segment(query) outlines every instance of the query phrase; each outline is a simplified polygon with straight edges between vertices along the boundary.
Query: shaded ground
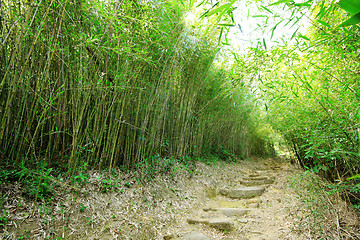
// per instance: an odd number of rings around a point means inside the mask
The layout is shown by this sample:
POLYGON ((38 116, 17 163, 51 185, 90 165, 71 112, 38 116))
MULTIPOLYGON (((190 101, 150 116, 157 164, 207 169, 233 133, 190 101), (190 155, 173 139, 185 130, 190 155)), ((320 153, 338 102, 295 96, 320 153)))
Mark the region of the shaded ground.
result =
MULTIPOLYGON (((300 193, 296 186, 301 186, 302 172, 282 159, 253 159, 230 164, 215 164, 209 165, 199 162, 195 166, 191 167, 175 163, 163 174, 159 174, 150 181, 146 181, 145 170, 132 173, 117 172, 110 175, 94 171, 90 172, 86 184, 77 191, 62 183, 58 189, 57 200, 50 203, 41 203, 33 210, 33 202, 21 197, 21 188, 14 185, 5 186, 8 197, 5 206, 9 220, 0 237, 4 239, 82 239, 182 239, 190 233, 197 233, 205 235, 211 239, 347 239, 358 239, 357 230, 358 223, 357 216, 340 201, 337 205, 329 205, 337 215, 337 219, 320 219, 324 224, 318 229, 311 224, 318 221, 305 202, 307 191, 300 193), (252 208, 249 212, 234 220, 234 229, 230 231, 219 230, 205 224, 189 224, 187 220, 196 216, 205 208, 221 206, 227 207, 237 207, 252 208), (261 175, 274 178, 275 182, 266 186, 266 190, 258 199, 259 204, 247 206, 246 200, 232 199, 218 195, 219 189, 225 188, 230 189, 242 187, 241 178, 251 175, 261 175), (332 220, 336 229, 330 230, 332 220), (330 233, 335 236, 330 238, 330 233)), ((319 215, 319 219, 325 215, 319 215)))

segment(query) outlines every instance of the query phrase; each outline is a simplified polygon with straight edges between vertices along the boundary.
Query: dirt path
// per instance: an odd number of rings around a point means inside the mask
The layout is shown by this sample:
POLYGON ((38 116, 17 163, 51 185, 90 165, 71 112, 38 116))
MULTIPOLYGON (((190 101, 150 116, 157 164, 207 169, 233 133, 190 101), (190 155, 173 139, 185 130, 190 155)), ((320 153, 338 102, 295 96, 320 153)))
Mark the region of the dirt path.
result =
MULTIPOLYGON (((314 233, 309 228, 308 210, 305 206, 294 189, 288 186, 295 179, 299 179, 302 172, 285 160, 277 159, 250 159, 227 164, 223 163, 207 164, 198 161, 192 169, 176 162, 170 163, 151 180, 146 181, 145 170, 127 173, 121 172, 112 175, 95 171, 88 173, 89 177, 80 192, 65 188, 59 189, 57 200, 51 203, 39 203, 34 215, 29 217, 33 210, 33 202, 25 199, 14 185, 10 190, 14 192, 5 205, 9 220, 4 230, 0 235, 0 239, 89 239, 94 240, 123 239, 147 240, 151 239, 166 240, 202 240, 235 239, 239 240, 316 239, 314 233)), ((338 227, 345 221, 340 215, 338 227)), ((357 239, 355 238, 338 238, 331 239, 357 239)), ((338 210, 344 212, 346 206, 338 210)))
POLYGON ((294 167, 282 162, 276 162, 271 159, 267 159, 245 164, 236 167, 241 169, 229 169, 229 166, 225 167, 223 175, 219 180, 204 188, 207 199, 200 198, 202 202, 198 208, 190 209, 183 217, 181 230, 174 234, 167 237, 167 239, 182 239, 195 240, 218 239, 247 239, 252 240, 269 239, 300 239, 294 231, 294 222, 289 213, 293 211, 297 201, 296 197, 292 191, 287 187, 288 178, 297 171, 294 167))

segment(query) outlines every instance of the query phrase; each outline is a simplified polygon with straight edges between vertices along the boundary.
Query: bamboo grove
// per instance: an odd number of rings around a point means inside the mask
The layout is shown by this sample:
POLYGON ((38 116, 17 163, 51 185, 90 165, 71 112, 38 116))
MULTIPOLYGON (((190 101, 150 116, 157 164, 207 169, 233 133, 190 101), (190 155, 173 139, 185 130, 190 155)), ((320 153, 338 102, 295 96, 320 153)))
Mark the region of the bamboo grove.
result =
POLYGON ((251 112, 253 108, 246 89, 234 85, 224 70, 214 67, 214 59, 219 50, 217 39, 219 30, 215 27, 206 32, 187 27, 184 21, 184 14, 193 4, 174 1, 139 1, 135 0, 111 1, 33 0, 1 1, 0 38, 0 161, 16 165, 27 161, 44 162, 52 166, 65 165, 72 171, 80 164, 86 164, 104 169, 119 166, 133 167, 141 160, 155 156, 164 157, 200 156, 224 151, 244 157, 253 154, 265 154, 269 145, 257 135, 255 125, 251 123, 251 112))
MULTIPOLYGON (((342 8, 349 5, 352 12, 356 10, 354 1, 343 0, 338 3, 334 1, 309 1, 301 5, 294 4, 290 1, 281 1, 277 3, 289 11, 296 12, 303 12, 308 11, 311 25, 306 31, 296 33, 295 28, 292 42, 282 46, 278 45, 268 49, 260 43, 257 48, 252 48, 247 54, 238 56, 238 63, 235 67, 236 71, 241 72, 246 76, 255 76, 252 80, 248 80, 257 90, 259 101, 267 113, 264 121, 271 124, 272 128, 282 135, 302 167, 318 174, 332 182, 330 189, 335 190, 347 190, 345 196, 359 207, 360 186, 359 182, 360 160, 360 119, 359 104, 360 96, 359 73, 359 27, 342 8)), ((270 9, 262 9, 263 13, 268 15, 270 20, 273 16, 270 9)), ((356 13, 360 11, 359 5, 356 13)))

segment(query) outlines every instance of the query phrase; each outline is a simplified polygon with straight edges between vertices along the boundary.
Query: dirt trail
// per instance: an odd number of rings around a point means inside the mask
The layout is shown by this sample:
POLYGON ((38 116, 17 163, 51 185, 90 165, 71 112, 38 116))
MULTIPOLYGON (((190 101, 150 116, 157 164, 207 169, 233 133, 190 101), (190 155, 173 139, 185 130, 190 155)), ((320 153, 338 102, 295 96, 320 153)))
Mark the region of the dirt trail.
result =
POLYGON ((183 226, 181 230, 174 234, 167 237, 167 239, 184 239, 191 240, 222 239, 247 239, 252 240, 269 239, 300 239, 297 233, 293 231, 294 223, 289 214, 292 210, 297 201, 295 195, 286 185, 289 177, 297 170, 292 166, 286 163, 281 162, 277 162, 272 159, 266 159, 244 164, 236 167, 240 168, 241 174, 234 174, 234 170, 227 169, 223 174, 223 177, 203 189, 206 193, 207 199, 201 199, 202 202, 198 208, 190 209, 183 217, 182 222, 183 226))
POLYGON ((29 217, 33 210, 33 202, 23 198, 15 186, 7 186, 13 190, 13 197, 9 196, 8 201, 5 206, 9 214, 9 222, 1 235, 0 239, 70 239, 89 239, 94 240, 123 239, 147 240, 151 239, 164 240, 202 240, 235 239, 239 240, 310 239, 312 234, 306 227, 308 209, 304 207, 293 188, 289 188, 289 181, 300 176, 302 172, 285 160, 286 159, 258 159, 240 160, 236 163, 224 163, 206 164, 199 162, 191 169, 175 162, 151 180, 145 181, 144 170, 126 173, 120 172, 112 175, 95 171, 89 172, 89 178, 79 193, 70 189, 59 189, 56 200, 52 203, 39 203, 34 215, 29 217))

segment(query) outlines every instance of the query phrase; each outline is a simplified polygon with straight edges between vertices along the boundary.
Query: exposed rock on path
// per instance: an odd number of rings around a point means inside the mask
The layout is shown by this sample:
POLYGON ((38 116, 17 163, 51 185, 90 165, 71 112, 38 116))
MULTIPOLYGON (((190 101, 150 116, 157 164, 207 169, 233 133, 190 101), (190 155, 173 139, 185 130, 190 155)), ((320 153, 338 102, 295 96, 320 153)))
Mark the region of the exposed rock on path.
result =
MULTIPOLYGON (((253 209, 247 208, 249 204, 254 208, 258 208, 261 201, 258 197, 261 196, 264 192, 267 185, 274 182, 274 177, 260 175, 260 173, 253 173, 239 180, 240 183, 247 186, 233 189, 227 188, 222 188, 217 191, 213 186, 212 191, 208 191, 208 196, 211 200, 206 204, 210 206, 197 211, 198 212, 193 214, 198 216, 187 219, 187 224, 203 224, 226 233, 234 230, 239 227, 237 223, 248 223, 247 219, 241 219, 245 214, 249 216, 253 209), (249 199, 246 201, 240 201, 234 202, 233 199, 249 199), (232 207, 226 207, 226 205, 232 205, 232 207), (223 196, 229 198, 224 200, 223 196), (266 186, 260 186, 258 185, 266 185, 266 186), (246 187, 248 186, 254 186, 252 187, 246 187)), ((178 239, 189 239, 194 240, 199 239, 196 231, 178 239)), ((256 235, 263 234, 260 232, 256 232, 256 235)))

